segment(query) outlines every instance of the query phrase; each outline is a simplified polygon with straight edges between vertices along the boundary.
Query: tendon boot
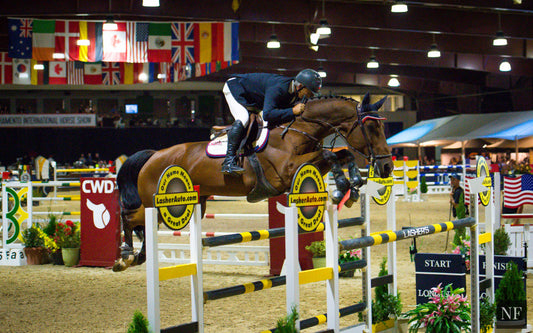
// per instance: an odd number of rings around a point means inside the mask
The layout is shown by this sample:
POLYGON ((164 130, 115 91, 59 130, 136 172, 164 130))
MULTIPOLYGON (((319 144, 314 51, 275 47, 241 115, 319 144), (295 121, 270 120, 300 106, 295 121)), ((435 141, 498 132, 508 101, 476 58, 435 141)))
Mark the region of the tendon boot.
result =
POLYGON ((221 171, 226 174, 234 176, 238 176, 243 173, 244 173, 244 169, 237 165, 237 161, 238 157, 236 156, 244 131, 244 126, 240 120, 236 120, 227 134, 228 140, 226 157, 222 164, 222 168, 221 171))

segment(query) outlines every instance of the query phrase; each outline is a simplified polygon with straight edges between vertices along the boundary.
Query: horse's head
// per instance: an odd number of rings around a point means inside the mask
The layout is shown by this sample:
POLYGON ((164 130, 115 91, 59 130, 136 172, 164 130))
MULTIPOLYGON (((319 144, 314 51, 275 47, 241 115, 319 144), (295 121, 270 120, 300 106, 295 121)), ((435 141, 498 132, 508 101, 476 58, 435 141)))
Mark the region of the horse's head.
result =
POLYGON ((347 143, 351 149, 362 155, 373 165, 376 176, 386 178, 392 173, 393 165, 391 152, 387 144, 386 139, 383 122, 384 118, 379 115, 378 111, 386 100, 386 97, 371 105, 369 94, 367 93, 360 104, 356 105, 355 116, 351 119, 344 122, 341 128, 341 133, 345 136, 347 143))

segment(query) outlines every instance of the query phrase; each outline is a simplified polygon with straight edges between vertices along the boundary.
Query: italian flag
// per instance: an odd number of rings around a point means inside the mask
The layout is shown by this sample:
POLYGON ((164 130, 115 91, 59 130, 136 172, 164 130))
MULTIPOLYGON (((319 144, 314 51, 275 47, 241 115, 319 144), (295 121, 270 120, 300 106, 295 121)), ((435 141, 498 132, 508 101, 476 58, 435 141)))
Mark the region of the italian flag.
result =
POLYGON ((171 57, 171 23, 150 23, 149 26, 148 51, 148 62, 172 62, 171 57))
POLYGON ((56 22, 53 20, 33 20, 32 45, 32 59, 40 61, 49 61, 53 60, 53 54, 55 50, 55 30, 56 22))

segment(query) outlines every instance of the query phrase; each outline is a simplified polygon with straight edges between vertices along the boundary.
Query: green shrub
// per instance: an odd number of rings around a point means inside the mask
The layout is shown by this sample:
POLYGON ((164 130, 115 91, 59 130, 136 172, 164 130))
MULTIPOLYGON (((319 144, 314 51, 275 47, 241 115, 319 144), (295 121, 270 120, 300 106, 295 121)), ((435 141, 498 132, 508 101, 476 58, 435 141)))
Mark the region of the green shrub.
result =
POLYGON ((326 255, 326 248, 325 241, 323 240, 321 241, 315 241, 313 242, 309 245, 305 247, 306 250, 312 253, 312 256, 316 258, 319 257, 325 257, 326 255))
POLYGON ((496 303, 491 303, 488 297, 481 298, 479 316, 480 314, 480 325, 481 333, 488 333, 489 329, 494 327, 494 323, 496 316, 496 303))
POLYGON ((299 317, 299 315, 297 311, 295 306, 294 305, 291 309, 291 313, 285 317, 281 318, 277 321, 276 332, 279 333, 295 333, 297 332, 296 327, 296 321, 299 317))
POLYGON ((148 321, 140 311, 136 310, 134 313, 132 321, 129 326, 127 332, 128 333, 148 333, 149 331, 149 325, 148 321))
POLYGON ((509 262, 509 268, 503 276, 501 281, 495 294, 495 300, 498 307, 506 306, 509 305, 526 300, 526 296, 523 285, 522 274, 514 262, 509 262))
POLYGON ((494 233, 494 254, 497 255, 506 255, 507 250, 508 250, 511 243, 510 237, 504 228, 498 228, 494 233))

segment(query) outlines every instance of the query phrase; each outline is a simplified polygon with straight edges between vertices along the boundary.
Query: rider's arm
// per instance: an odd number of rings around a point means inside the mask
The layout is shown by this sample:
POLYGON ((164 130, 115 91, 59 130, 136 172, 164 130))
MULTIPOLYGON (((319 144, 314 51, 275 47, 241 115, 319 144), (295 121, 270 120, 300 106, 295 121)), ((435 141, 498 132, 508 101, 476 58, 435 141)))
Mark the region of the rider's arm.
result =
POLYGON ((263 119, 271 124, 275 123, 279 124, 284 123, 291 121, 295 118, 292 107, 286 108, 278 108, 278 101, 281 94, 279 87, 268 88, 265 94, 265 97, 263 109, 263 119))

